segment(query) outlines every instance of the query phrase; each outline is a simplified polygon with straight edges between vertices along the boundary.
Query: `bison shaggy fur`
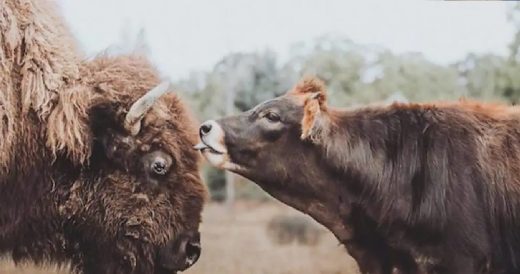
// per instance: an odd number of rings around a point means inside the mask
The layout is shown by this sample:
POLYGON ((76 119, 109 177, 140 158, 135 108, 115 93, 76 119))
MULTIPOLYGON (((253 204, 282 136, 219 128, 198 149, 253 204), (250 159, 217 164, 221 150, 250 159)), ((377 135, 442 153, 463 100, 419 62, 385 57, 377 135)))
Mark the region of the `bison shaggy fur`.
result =
POLYGON ((46 1, 0 0, 0 254, 9 254, 17 262, 24 261, 70 263, 76 271, 86 273, 168 273, 187 267, 175 265, 174 258, 158 255, 182 235, 198 234, 201 210, 207 193, 198 174, 199 155, 191 149, 197 138, 191 116, 177 96, 171 93, 161 96, 139 122, 138 133, 131 133, 123 125, 130 106, 160 82, 156 69, 143 57, 132 55, 114 57, 100 56, 86 61, 52 3, 46 1))

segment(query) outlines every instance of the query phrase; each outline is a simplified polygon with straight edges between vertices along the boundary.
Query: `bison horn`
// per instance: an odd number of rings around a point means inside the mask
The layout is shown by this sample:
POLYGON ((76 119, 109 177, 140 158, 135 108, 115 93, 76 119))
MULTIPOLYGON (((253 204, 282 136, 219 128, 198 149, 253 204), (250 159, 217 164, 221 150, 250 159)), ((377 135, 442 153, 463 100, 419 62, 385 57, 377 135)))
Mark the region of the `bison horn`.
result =
POLYGON ((130 108, 125 118, 124 125, 125 129, 129 131, 132 136, 134 136, 138 134, 140 130, 141 124, 142 119, 151 108, 159 97, 168 92, 170 85, 168 81, 164 81, 149 91, 135 102, 130 108))

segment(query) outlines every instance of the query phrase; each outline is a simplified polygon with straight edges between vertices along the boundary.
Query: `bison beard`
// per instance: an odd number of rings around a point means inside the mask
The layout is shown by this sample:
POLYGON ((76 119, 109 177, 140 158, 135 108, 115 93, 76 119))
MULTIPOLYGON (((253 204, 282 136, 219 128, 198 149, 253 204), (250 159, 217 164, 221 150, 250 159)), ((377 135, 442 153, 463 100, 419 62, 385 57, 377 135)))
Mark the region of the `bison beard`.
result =
POLYGON ((129 119, 127 113, 135 102, 159 83, 157 72, 144 58, 136 56, 106 57, 101 56, 86 62, 75 48, 73 39, 65 28, 51 3, 44 1, 0 0, 0 248, 0 254, 10 254, 15 261, 31 260, 37 262, 72 263, 74 270, 85 273, 171 273, 185 268, 198 258, 198 228, 206 191, 198 175, 199 156, 191 148, 197 140, 191 117, 175 94, 167 94, 158 99, 149 110, 129 119))

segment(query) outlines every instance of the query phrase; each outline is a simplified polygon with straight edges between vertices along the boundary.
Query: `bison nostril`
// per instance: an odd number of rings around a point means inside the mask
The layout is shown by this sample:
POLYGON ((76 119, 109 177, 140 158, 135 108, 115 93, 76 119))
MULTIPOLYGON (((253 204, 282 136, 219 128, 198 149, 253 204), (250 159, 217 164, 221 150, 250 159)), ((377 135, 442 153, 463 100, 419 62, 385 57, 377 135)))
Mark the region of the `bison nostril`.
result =
POLYGON ((182 233, 177 239, 169 242, 159 250, 158 256, 159 264, 161 267, 167 270, 182 271, 194 265, 199 258, 201 253, 200 236, 198 232, 182 233))
POLYGON ((205 123, 200 126, 200 132, 201 136, 208 135, 212 128, 212 125, 209 123, 205 123))
POLYGON ((193 265, 198 259, 201 253, 201 249, 200 242, 198 241, 195 242, 189 241, 186 246, 186 262, 187 262, 189 266, 193 265))

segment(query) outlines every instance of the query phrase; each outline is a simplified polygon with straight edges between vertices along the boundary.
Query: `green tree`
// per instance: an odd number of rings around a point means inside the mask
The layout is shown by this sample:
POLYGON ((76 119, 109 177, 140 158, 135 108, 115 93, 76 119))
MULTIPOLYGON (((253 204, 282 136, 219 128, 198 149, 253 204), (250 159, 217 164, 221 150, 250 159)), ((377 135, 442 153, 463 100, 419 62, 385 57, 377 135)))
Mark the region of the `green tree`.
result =
POLYGON ((420 54, 413 53, 397 55, 387 50, 381 48, 358 45, 347 39, 330 37, 322 37, 308 45, 300 44, 295 51, 294 56, 288 64, 299 75, 308 73, 317 75, 327 83, 331 100, 335 104, 342 106, 355 105, 385 100, 394 94, 401 94, 413 101, 423 101, 437 99, 453 99, 464 94, 463 85, 459 84, 458 73, 455 67, 447 67, 435 64, 427 60, 420 54))

